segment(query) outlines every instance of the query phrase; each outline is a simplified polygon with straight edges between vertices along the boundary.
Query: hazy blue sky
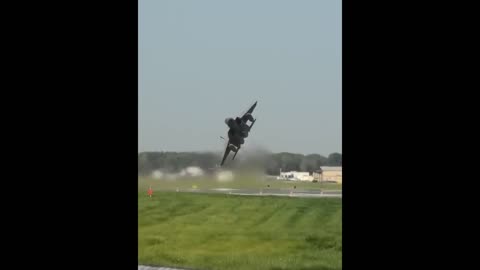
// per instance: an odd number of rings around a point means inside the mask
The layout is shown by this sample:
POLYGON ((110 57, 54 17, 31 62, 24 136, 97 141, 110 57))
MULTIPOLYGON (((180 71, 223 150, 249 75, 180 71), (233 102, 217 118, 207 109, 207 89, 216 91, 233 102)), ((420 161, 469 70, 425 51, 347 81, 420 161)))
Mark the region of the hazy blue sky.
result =
POLYGON ((250 1, 206 0, 199 1, 189 0, 139 0, 139 151, 223 151, 224 143, 218 136, 226 137, 227 127, 224 122, 224 118, 237 116, 244 111, 257 99, 259 103, 253 114, 258 119, 244 145, 260 145, 274 152, 316 153, 326 155, 332 152, 341 152, 341 68, 341 34, 341 0, 301 0, 297 1, 261 0, 250 1))

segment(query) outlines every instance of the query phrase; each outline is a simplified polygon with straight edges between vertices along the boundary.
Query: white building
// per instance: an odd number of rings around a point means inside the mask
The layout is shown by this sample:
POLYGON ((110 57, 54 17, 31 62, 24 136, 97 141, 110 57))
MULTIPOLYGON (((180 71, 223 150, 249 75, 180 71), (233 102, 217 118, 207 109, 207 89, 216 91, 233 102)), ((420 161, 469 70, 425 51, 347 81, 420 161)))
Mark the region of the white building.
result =
POLYGON ((295 171, 285 172, 280 172, 280 175, 276 178, 279 180, 304 181, 310 181, 317 180, 315 181, 335 182, 341 185, 342 181, 342 166, 321 166, 319 170, 311 174, 308 172, 299 172, 295 171))
POLYGON ((290 172, 281 172, 279 177, 277 177, 277 179, 282 180, 302 181, 313 181, 313 176, 308 172, 302 172, 292 171, 290 172))
POLYGON ((321 166, 320 169, 321 173, 320 178, 321 181, 332 181, 341 184, 342 182, 342 167, 340 166, 321 166))

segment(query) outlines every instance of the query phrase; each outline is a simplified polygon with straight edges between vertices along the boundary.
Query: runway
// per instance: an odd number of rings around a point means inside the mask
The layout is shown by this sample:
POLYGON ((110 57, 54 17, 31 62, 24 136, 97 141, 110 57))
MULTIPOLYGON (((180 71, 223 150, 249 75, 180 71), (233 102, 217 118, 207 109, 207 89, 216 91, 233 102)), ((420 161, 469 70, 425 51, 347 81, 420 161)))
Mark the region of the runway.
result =
POLYGON ((179 190, 178 192, 208 193, 227 194, 231 195, 246 196, 277 196, 298 197, 321 198, 342 198, 342 190, 317 190, 295 189, 239 189, 219 188, 216 189, 193 189, 179 190))
POLYGON ((184 270, 186 269, 177 268, 161 267, 156 267, 148 266, 138 265, 138 270, 184 270))

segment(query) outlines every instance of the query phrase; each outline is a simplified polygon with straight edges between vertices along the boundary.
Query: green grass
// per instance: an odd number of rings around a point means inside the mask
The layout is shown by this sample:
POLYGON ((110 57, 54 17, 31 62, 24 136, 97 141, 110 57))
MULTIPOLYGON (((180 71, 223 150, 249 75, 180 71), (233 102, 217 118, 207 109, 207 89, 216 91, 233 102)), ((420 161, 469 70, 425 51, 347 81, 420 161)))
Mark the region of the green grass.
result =
POLYGON ((328 183, 316 183, 300 181, 290 181, 271 179, 266 179, 252 175, 242 175, 229 182, 220 182, 212 178, 187 178, 174 180, 154 179, 150 177, 139 177, 138 181, 139 183, 139 191, 146 191, 150 185, 155 190, 175 190, 178 188, 181 190, 191 189, 195 185, 199 189, 228 188, 236 188, 240 189, 245 188, 265 189, 270 184, 269 188, 280 189, 291 189, 295 186, 298 189, 321 190, 342 190, 342 184, 328 183))
POLYGON ((301 269, 305 270, 322 269, 341 269, 342 243, 342 206, 341 199, 333 198, 311 199, 307 198, 239 196, 219 194, 202 194, 175 192, 155 192, 151 199, 142 191, 138 195, 139 264, 190 268, 195 269, 271 269, 301 269))

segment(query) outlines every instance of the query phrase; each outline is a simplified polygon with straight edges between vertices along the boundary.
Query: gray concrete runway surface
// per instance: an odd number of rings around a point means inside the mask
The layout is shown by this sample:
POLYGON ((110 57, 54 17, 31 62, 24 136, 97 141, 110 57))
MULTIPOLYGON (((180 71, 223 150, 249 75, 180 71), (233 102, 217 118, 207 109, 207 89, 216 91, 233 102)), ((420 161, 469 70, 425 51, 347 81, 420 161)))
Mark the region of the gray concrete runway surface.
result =
POLYGON ((177 268, 161 267, 156 267, 148 266, 138 265, 138 270, 185 270, 183 269, 177 268))
POLYGON ((322 198, 332 197, 341 198, 342 196, 342 190, 311 190, 293 189, 289 190, 285 189, 237 189, 219 188, 216 189, 193 189, 179 190, 179 192, 184 192, 207 193, 215 193, 235 195, 252 196, 282 196, 299 197, 322 198))

